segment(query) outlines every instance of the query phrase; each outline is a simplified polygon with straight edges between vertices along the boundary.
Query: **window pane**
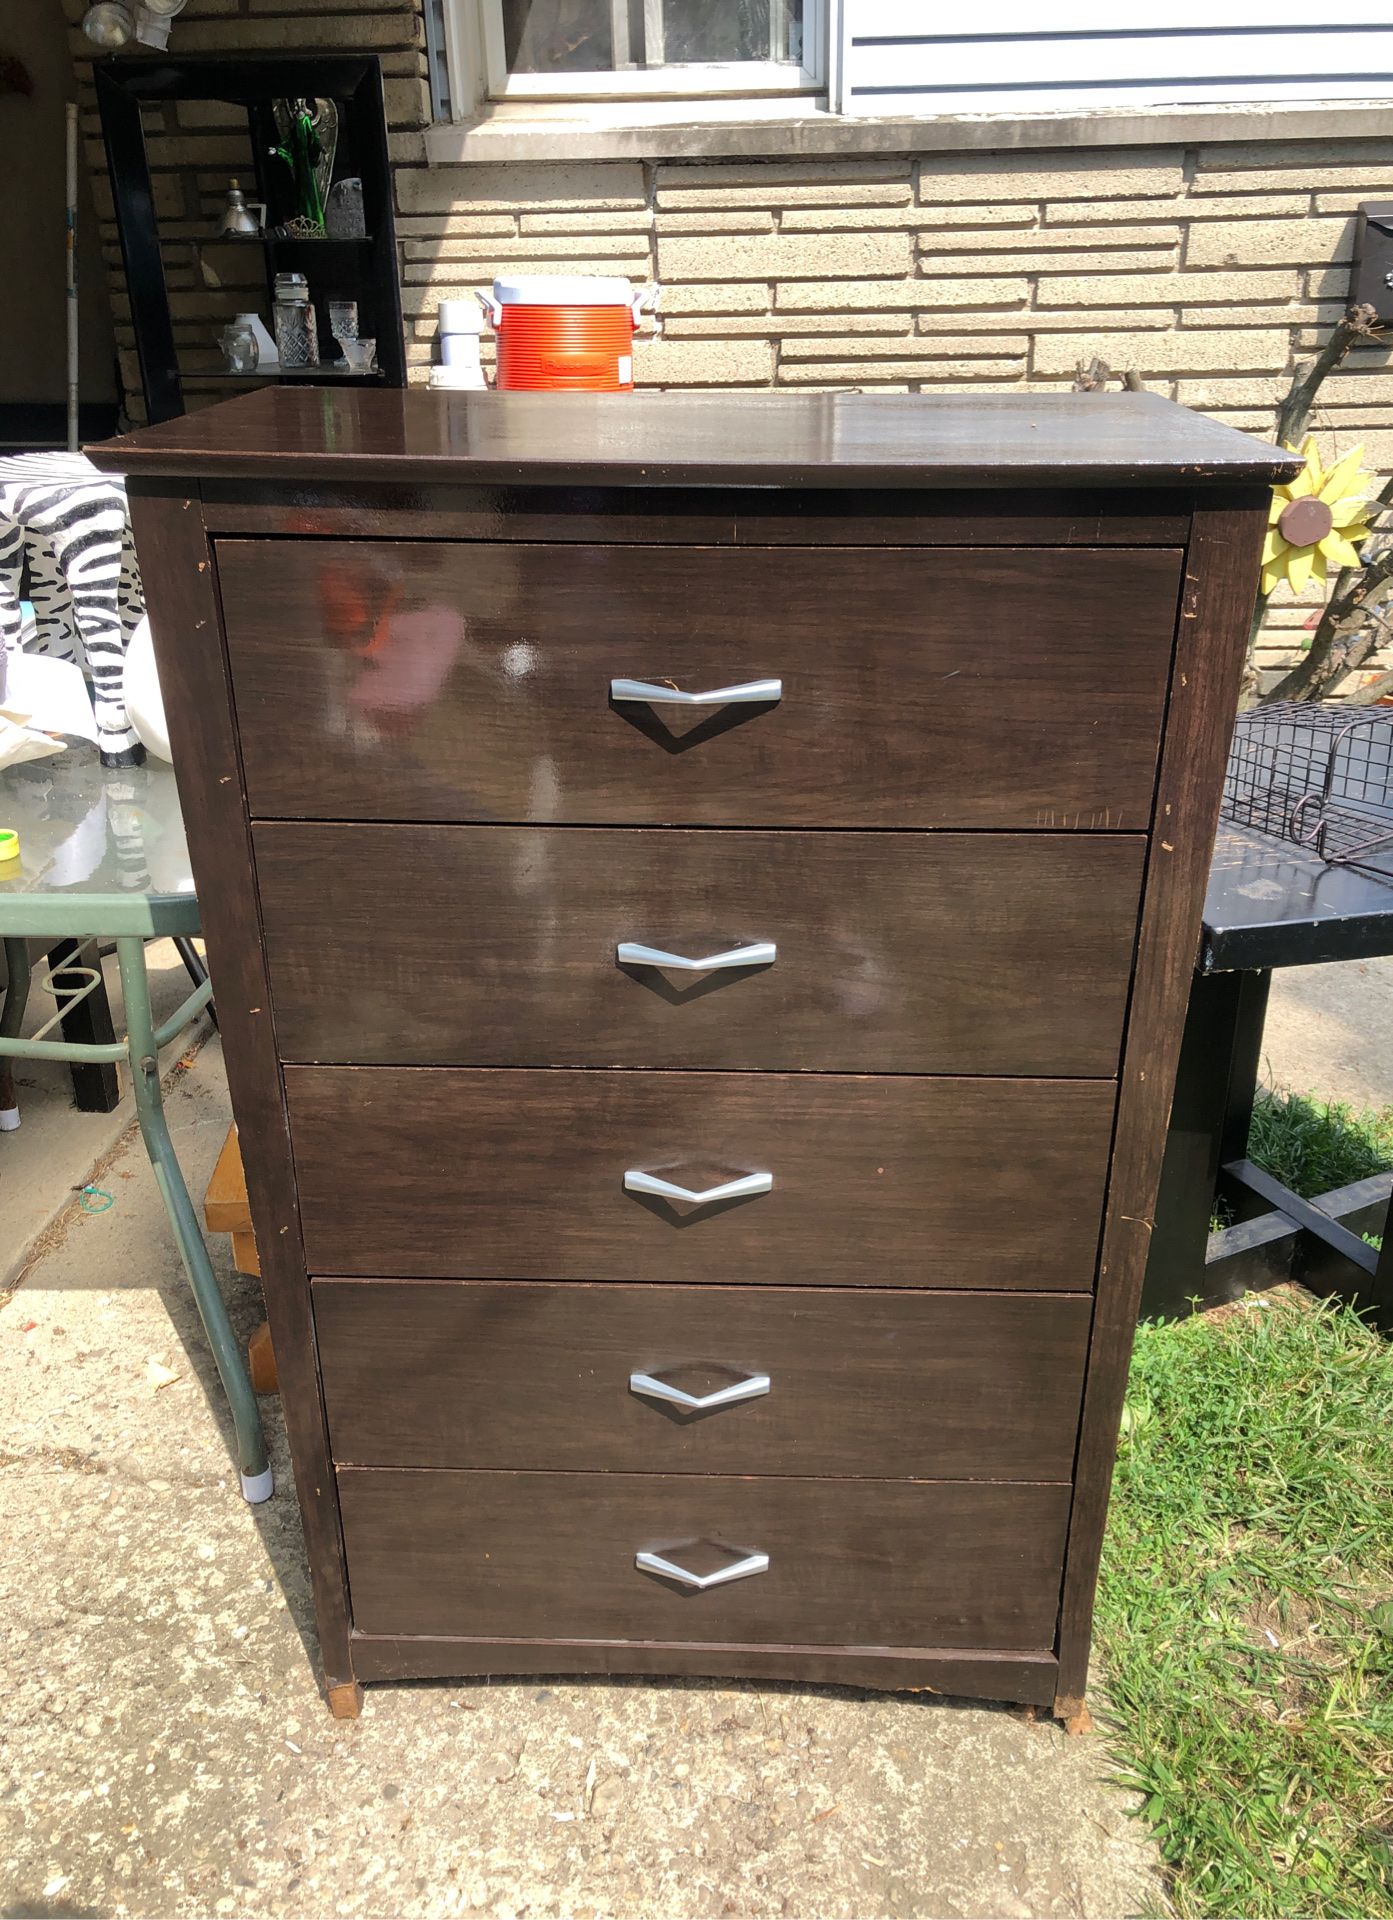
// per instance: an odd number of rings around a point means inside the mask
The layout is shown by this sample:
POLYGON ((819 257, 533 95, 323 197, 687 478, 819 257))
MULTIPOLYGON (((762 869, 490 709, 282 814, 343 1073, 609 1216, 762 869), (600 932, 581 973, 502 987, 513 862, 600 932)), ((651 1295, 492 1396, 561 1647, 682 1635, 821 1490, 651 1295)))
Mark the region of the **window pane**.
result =
POLYGON ((798 63, 801 57, 803 0, 501 0, 507 65, 512 73, 558 73, 748 61, 798 63))
POLYGON ((509 71, 550 73, 606 70, 615 65, 610 0, 502 0, 505 48, 509 71))
POLYGON ((663 46, 649 51, 649 64, 680 64, 697 62, 766 61, 789 61, 797 58, 800 52, 802 0, 661 0, 663 46))

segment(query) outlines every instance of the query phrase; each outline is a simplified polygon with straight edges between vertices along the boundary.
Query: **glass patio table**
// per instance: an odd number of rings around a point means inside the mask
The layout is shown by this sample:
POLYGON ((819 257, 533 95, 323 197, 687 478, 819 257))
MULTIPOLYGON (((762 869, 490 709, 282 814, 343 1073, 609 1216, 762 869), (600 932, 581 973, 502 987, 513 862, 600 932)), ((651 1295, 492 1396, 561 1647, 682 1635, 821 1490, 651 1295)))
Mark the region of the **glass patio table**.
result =
POLYGON ((12 1059, 90 1064, 128 1062, 140 1130, 232 1414, 243 1494, 251 1503, 268 1499, 274 1486, 257 1403, 214 1273, 167 1125, 160 1082, 159 1051, 211 1003, 211 987, 206 977, 158 1027, 151 1006, 144 943, 153 938, 186 939, 199 931, 199 915, 173 770, 159 763, 128 770, 102 768, 95 748, 81 744, 52 757, 0 771, 0 826, 19 835, 19 859, 0 862, 0 924, 8 981, 0 1023, 0 1079, 12 1059), (29 1038, 20 1036, 32 978, 29 941, 114 942, 124 998, 126 1038, 101 1043, 51 1037, 77 1004, 101 987, 101 958, 74 953, 49 975, 57 1009, 29 1038))

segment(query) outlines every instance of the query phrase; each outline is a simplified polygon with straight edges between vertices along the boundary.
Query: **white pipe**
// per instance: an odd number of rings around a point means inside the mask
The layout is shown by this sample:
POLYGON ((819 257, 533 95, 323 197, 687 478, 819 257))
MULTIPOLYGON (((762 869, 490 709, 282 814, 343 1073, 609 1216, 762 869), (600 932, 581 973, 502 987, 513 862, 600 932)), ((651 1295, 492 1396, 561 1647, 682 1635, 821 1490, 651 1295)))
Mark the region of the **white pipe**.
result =
POLYGON ((70 452, 77 452, 79 433, 79 332, 76 264, 76 246, 78 134, 78 105, 69 101, 66 110, 66 197, 67 375, 67 447, 70 452))

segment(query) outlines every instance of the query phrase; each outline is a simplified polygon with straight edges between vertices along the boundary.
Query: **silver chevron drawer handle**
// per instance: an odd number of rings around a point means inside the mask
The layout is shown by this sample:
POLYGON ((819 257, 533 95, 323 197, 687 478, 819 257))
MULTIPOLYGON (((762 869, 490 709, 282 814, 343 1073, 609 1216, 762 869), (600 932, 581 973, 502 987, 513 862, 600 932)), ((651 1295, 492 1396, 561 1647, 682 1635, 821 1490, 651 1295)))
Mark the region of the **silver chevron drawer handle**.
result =
POLYGON ((689 957, 633 942, 620 942, 616 949, 616 959, 620 965, 639 965, 693 973, 771 964, 777 959, 777 947, 774 942, 761 942, 701 957, 689 957))
POLYGON ((767 678, 710 690, 686 692, 665 684, 615 677, 610 683, 611 698, 616 701, 690 707, 712 707, 733 704, 769 704, 778 702, 783 694, 781 678, 767 678))
POLYGON ((705 1575, 699 1575, 656 1553, 640 1551, 635 1554, 635 1565, 639 1570, 659 1574, 694 1589, 703 1590, 768 1571, 770 1562, 768 1554, 758 1551, 750 1552, 738 1561, 705 1575))
POLYGON ((638 1169, 625 1170, 623 1181, 625 1190, 699 1205, 710 1204, 722 1200, 770 1192, 773 1186, 773 1175, 769 1172, 756 1172, 705 1190, 692 1190, 638 1169))
POLYGON ((653 1375, 636 1371, 629 1376, 630 1392, 655 1400, 669 1403, 688 1411, 710 1411, 769 1394, 771 1390, 771 1377, 766 1374, 756 1374, 703 1396, 693 1395, 653 1375))

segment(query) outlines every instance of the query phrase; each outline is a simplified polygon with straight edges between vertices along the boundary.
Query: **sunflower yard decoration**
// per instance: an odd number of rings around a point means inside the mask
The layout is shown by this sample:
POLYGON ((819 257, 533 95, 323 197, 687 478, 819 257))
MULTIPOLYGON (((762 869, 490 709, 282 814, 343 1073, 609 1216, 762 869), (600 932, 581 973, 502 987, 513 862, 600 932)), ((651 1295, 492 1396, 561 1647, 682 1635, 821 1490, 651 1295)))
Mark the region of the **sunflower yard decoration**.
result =
POLYGON ((1262 559, 1261 591, 1266 597, 1284 580, 1298 596, 1312 578, 1324 584, 1330 570, 1359 566, 1358 545, 1371 530, 1365 515, 1368 504, 1365 484, 1371 477, 1361 472, 1362 444, 1327 469, 1322 466, 1314 437, 1308 437, 1300 450, 1307 464, 1291 481, 1274 489, 1262 559))

